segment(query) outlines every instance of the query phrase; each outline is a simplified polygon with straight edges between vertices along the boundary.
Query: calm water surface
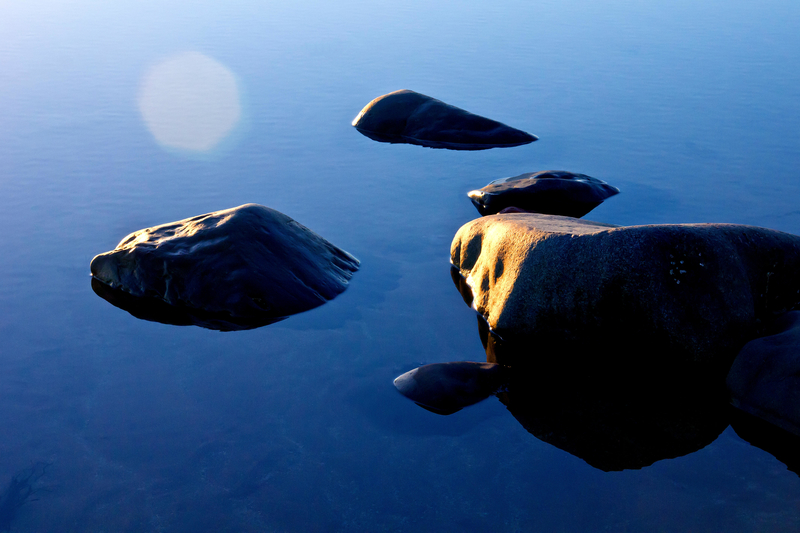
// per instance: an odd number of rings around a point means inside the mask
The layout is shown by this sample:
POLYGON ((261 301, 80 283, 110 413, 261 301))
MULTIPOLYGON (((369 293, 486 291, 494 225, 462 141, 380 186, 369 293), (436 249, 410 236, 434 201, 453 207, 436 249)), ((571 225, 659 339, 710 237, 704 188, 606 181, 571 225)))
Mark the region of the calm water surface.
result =
POLYGON ((702 451, 635 470, 606 473, 530 435, 495 398, 446 418, 424 411, 395 393, 392 378, 422 363, 485 359, 474 318, 449 279, 449 244, 457 228, 478 215, 464 193, 498 178, 551 168, 587 173, 623 190, 587 218, 619 224, 702 222, 748 223, 800 234, 800 4, 789 0, 687 2, 608 1, 480 2, 214 2, 34 0, 0 3, 0 488, 35 461, 50 462, 34 496, 13 518, 12 531, 794 531, 800 527, 800 478, 771 455, 739 438, 730 427, 702 451), (250 202, 281 210, 363 261, 347 292, 323 307, 258 330, 227 333, 141 321, 99 299, 90 288, 89 261, 134 230, 250 202), (405 87, 536 134, 542 140, 528 146, 469 153, 374 143, 348 124, 369 99, 405 87), (199 125, 181 118, 174 92, 214 103, 199 125), (201 83, 187 81, 180 59, 202 71, 201 83))

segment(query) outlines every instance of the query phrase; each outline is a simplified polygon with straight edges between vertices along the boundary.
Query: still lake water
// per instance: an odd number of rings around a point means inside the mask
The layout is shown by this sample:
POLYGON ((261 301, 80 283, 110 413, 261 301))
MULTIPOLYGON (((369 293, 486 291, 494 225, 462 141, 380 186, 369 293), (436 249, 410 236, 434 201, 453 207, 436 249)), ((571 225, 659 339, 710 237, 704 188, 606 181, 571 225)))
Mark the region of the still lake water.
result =
POLYGON ((38 461, 50 463, 34 497, 14 517, 11 531, 796 531, 800 525, 800 478, 771 455, 739 438, 730 427, 703 450, 637 470, 606 473, 530 435, 495 398, 445 418, 422 410, 395 392, 392 378, 423 363, 485 359, 474 317, 449 279, 449 246, 456 229, 478 215, 465 193, 494 179, 545 169, 566 169, 604 179, 622 190, 586 218, 619 224, 726 222, 752 224, 800 234, 800 3, 789 0, 687 2, 646 1, 440 2, 215 2, 36 0, 0 3, 0 479, 2 491, 15 473, 38 461), (317 309, 260 329, 227 333, 141 321, 99 299, 90 288, 89 261, 134 230, 252 201, 280 210, 361 259, 362 265, 345 294, 317 309), (406 87, 540 136, 539 142, 516 148, 463 153, 376 143, 357 133, 349 122, 371 98, 406 87), (212 150, 183 130, 194 150, 156 136, 142 102, 146 82, 164 63, 182 57, 206 58, 229 76, 219 107, 226 135, 212 150))

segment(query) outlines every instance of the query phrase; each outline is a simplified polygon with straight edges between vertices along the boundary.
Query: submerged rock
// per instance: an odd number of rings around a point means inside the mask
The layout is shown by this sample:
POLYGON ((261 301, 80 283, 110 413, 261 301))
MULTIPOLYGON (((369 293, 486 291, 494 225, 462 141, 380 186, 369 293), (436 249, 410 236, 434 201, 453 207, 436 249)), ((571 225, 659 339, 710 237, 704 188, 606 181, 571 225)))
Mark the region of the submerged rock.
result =
POLYGON ((433 148, 443 148, 457 150, 479 150, 500 147, 512 147, 526 144, 536 141, 537 137, 493 120, 473 114, 425 95, 408 90, 399 90, 376 98, 366 105, 351 123, 359 132, 372 139, 380 142, 413 144, 433 148))
POLYGON ((727 383, 731 396, 731 402, 735 407, 769 422, 800 437, 800 312, 794 311, 777 318, 771 326, 771 334, 748 342, 736 357, 727 377, 727 383))
POLYGON ((358 260, 284 214, 260 205, 248 204, 236 208, 219 211, 137 231, 124 238, 114 250, 97 256, 91 262, 92 279, 109 288, 106 292, 102 286, 96 292, 119 307, 145 305, 145 310, 133 315, 168 323, 200 325, 214 329, 244 329, 272 322, 318 306, 334 298, 346 289, 350 279, 359 266, 358 260), (147 302, 171 306, 156 305, 152 318, 146 316, 151 308, 147 302))
POLYGON ((451 261, 471 290, 472 306, 486 319, 491 330, 504 339, 523 339, 526 349, 516 354, 513 361, 496 361, 511 366, 549 361, 577 371, 590 372, 594 369, 620 369, 641 380, 667 366, 707 370, 724 377, 740 347, 760 334, 760 324, 794 307, 800 300, 800 237, 762 228, 724 224, 698 224, 619 227, 559 216, 528 214, 506 214, 477 219, 461 227, 451 245, 451 261))
POLYGON ((582 174, 576 174, 568 171, 546 170, 493 181, 481 189, 470 191, 468 195, 482 216, 495 214, 509 208, 536 213, 559 215, 580 218, 602 203, 606 199, 619 193, 618 189, 601 180, 582 174))

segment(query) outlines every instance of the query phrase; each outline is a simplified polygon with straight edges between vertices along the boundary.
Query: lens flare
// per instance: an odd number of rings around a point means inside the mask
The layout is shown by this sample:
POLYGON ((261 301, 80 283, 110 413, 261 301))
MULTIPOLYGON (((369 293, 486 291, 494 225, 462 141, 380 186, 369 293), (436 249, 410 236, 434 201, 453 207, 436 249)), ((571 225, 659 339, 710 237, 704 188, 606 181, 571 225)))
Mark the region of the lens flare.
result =
POLYGON ((210 151, 235 128, 241 117, 239 90, 234 76, 231 71, 214 59, 197 52, 186 52, 171 57, 153 66, 143 78, 138 100, 140 112, 149 130, 160 144, 166 147, 197 152, 210 151))

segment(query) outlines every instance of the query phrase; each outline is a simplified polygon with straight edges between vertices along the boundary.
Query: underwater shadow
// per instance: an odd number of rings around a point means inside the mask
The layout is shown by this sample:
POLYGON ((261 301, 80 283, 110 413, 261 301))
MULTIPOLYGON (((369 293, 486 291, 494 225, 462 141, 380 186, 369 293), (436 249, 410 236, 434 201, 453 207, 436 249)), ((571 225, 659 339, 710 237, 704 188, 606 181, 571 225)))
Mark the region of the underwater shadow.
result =
POLYGON ((35 462, 29 467, 22 470, 13 475, 11 480, 6 488, 0 495, 0 531, 10 531, 13 522, 20 508, 28 502, 36 500, 30 498, 43 489, 41 488, 36 488, 35 484, 45 475, 47 467, 52 463, 40 462, 35 462))

